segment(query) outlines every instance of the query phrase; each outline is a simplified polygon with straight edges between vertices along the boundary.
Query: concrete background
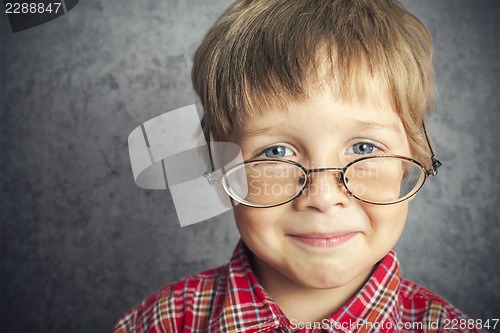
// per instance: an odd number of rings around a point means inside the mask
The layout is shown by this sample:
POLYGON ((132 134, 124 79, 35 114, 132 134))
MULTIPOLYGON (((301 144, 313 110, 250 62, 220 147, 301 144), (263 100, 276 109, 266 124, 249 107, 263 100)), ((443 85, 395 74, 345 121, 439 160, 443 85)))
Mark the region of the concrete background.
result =
MULTIPOLYGON (((230 212, 194 226, 179 228, 169 191, 146 191, 135 186, 129 164, 127 136, 137 126, 158 114, 197 102, 190 83, 191 58, 195 48, 210 25, 230 1, 191 0, 179 1, 84 0, 62 17, 36 28, 13 34, 3 13, 1 21, 1 333, 109 332, 119 316, 145 297, 168 282, 226 262, 238 238, 230 212)), ((439 100, 437 113, 430 123, 439 156, 445 164, 438 177, 430 180, 412 205, 407 227, 397 248, 405 276, 442 295, 473 318, 500 318, 499 223, 499 53, 499 1, 465 1, 405 0, 404 4, 428 25, 435 39, 439 100)))

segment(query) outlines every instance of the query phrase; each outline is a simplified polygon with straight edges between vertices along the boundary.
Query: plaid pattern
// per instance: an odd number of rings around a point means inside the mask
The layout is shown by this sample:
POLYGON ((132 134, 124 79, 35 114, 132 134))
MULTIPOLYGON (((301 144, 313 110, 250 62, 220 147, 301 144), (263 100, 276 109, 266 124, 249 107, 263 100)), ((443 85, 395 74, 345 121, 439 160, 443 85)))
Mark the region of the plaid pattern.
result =
POLYGON ((319 323, 299 326, 285 316, 276 303, 270 298, 259 284, 251 269, 245 245, 240 240, 228 265, 202 272, 167 285, 124 315, 116 324, 113 333, 157 333, 202 332, 214 333, 225 332, 298 332, 302 333, 321 332, 372 332, 376 333, 397 332, 481 332, 475 329, 451 329, 452 324, 451 320, 469 319, 444 300, 422 287, 400 278, 400 268, 393 250, 380 261, 371 277, 354 297, 330 317, 319 323), (450 329, 444 328, 449 323, 450 329))

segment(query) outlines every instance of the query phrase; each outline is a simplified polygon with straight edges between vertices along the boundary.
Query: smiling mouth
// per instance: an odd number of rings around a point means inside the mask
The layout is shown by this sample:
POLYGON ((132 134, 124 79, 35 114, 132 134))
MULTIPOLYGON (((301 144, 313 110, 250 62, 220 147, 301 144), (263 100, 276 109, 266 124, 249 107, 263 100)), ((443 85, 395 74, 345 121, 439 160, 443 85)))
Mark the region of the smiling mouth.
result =
POLYGON ((361 232, 344 232, 346 233, 328 234, 289 234, 288 236, 292 239, 304 245, 312 247, 336 247, 341 245, 347 242, 359 234, 361 232))

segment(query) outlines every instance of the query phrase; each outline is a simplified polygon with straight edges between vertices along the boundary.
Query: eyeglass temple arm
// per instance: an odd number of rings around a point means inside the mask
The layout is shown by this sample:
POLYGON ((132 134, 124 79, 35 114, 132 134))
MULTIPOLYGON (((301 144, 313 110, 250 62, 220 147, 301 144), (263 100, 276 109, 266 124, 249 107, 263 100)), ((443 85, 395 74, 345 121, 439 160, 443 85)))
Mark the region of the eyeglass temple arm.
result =
POLYGON ((442 166, 442 162, 435 157, 428 135, 425 124, 425 122, 421 122, 423 127, 426 140, 431 153, 432 169, 428 169, 427 171, 430 175, 435 176, 436 176, 438 172, 438 168, 442 166))
POLYGON ((211 143, 211 139, 210 130, 208 126, 208 124, 203 124, 206 126, 207 132, 207 143, 208 153, 210 164, 210 165, 209 169, 205 171, 206 172, 202 175, 206 178, 210 185, 212 185, 216 182, 220 180, 220 178, 217 178, 215 174, 215 169, 212 154, 211 143))
POLYGON ((210 129, 208 125, 209 124, 205 124, 207 131, 207 141, 208 152, 210 164, 211 169, 210 170, 211 172, 215 171, 212 154, 211 145, 211 140, 210 129))

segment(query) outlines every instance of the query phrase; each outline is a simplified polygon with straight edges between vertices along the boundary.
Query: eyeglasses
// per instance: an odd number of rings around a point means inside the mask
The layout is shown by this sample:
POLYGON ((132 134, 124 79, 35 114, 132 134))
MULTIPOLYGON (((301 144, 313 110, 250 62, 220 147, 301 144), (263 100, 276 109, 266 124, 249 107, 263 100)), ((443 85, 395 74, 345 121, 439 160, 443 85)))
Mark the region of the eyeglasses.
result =
POLYGON ((423 185, 429 173, 422 164, 410 158, 396 155, 377 155, 358 159, 348 164, 343 168, 330 168, 308 169, 298 163, 289 160, 263 159, 246 161, 231 168, 224 173, 221 179, 223 187, 229 196, 238 202, 247 206, 263 208, 281 205, 293 200, 301 195, 306 191, 311 195, 322 195, 326 191, 330 191, 332 184, 345 189, 347 194, 367 203, 382 205, 393 204, 406 200, 415 194, 423 185), (319 182, 320 173, 326 173, 325 179, 319 182))
MULTIPOLYGON (((310 195, 321 195, 332 190, 332 186, 337 186, 344 189, 346 194, 364 202, 379 205, 388 205, 398 203, 408 199, 417 193, 422 187, 428 175, 436 176, 438 168, 443 164, 435 158, 424 124, 424 133, 432 155, 432 169, 426 169, 420 162, 408 157, 396 155, 372 155, 354 160, 342 168, 325 168, 309 169, 294 161, 283 159, 258 159, 241 162, 231 167, 223 173, 220 180, 225 191, 232 199, 243 205, 258 208, 268 208, 285 204, 297 198, 306 192, 310 195)), ((211 172, 207 177, 210 181, 211 172)))

